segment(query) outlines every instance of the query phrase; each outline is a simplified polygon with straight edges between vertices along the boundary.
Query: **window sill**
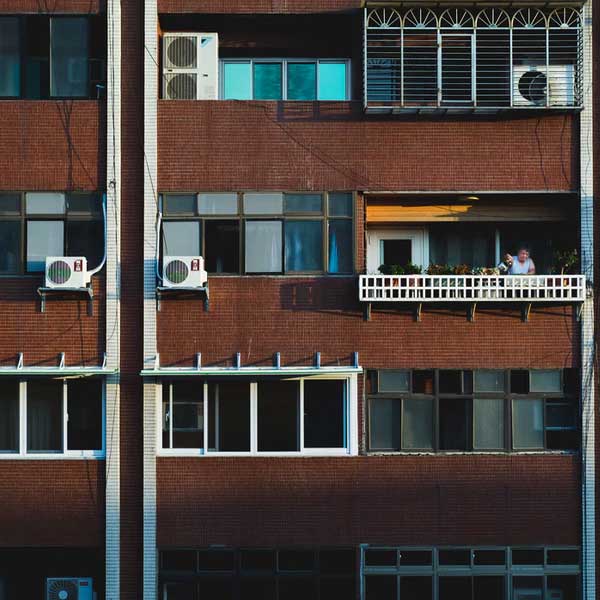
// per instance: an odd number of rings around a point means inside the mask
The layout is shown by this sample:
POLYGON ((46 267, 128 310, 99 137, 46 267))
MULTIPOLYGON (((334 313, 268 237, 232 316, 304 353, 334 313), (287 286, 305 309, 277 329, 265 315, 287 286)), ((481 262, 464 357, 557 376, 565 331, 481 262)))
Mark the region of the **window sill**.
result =
POLYGON ((259 458, 263 457, 298 458, 333 457, 345 457, 358 456, 358 454, 352 454, 347 450, 343 449, 307 451, 299 452, 213 452, 205 453, 200 450, 183 449, 179 450, 159 449, 156 455, 159 457, 185 457, 208 458, 225 458, 229 457, 238 458, 259 458))
POLYGON ((26 454, 16 453, 0 453, 0 461, 3 460, 105 460, 105 451, 91 451, 69 451, 65 453, 60 452, 54 453, 30 453, 26 454))
POLYGON ((367 456, 427 456, 436 457, 459 456, 503 456, 507 457, 520 456, 575 456, 580 454, 579 450, 491 450, 487 451, 483 450, 471 451, 429 451, 425 450, 403 451, 375 451, 367 450, 364 455, 367 456))

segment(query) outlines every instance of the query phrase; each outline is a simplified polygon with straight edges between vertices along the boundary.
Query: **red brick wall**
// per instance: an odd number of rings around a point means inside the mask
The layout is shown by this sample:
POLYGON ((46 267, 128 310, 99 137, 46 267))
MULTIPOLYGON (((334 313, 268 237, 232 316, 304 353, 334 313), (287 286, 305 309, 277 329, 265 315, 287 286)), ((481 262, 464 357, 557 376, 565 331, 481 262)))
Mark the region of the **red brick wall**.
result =
POLYGON ((0 190, 25 191, 36 191, 101 190, 105 188, 105 136, 103 132, 105 107, 97 101, 38 101, 16 100, 2 102, 0 106, 0 174, 0 190))
POLYGON ((16 356, 18 352, 24 352, 24 362, 26 366, 43 363, 49 366, 57 366, 59 353, 66 352, 66 364, 93 366, 101 364, 105 347, 105 281, 103 276, 95 276, 92 280, 95 297, 93 301, 93 316, 88 316, 88 304, 85 296, 72 296, 48 297, 44 314, 40 312, 40 299, 36 289, 43 284, 43 277, 9 278, 0 279, 0 362, 3 366, 16 365, 16 356))
POLYGON ((449 190, 577 190, 578 178, 576 158, 577 138, 576 117, 569 115, 482 120, 448 118, 425 120, 367 117, 358 103, 329 103, 205 101, 165 101, 159 101, 158 137, 159 141, 159 191, 297 190, 370 190, 374 191, 449 190))
POLYGON ((359 0, 234 0, 158 0, 158 9, 160 13, 245 13, 249 14, 256 13, 274 13, 278 14, 293 13, 314 13, 351 10, 360 8, 363 3, 359 0))
POLYGON ((2 0, 0 7, 0 13, 16 14, 37 13, 61 13, 84 14, 91 14, 101 12, 105 10, 105 0, 2 0))
POLYGON ((579 458, 572 456, 434 456, 405 457, 309 458, 158 458, 158 546, 175 546, 221 544, 236 546, 287 545, 325 545, 370 543, 389 544, 580 544, 579 458))
POLYGON ((270 363, 274 352, 280 351, 283 365, 312 363, 315 351, 321 351, 323 363, 348 364, 352 351, 360 351, 360 365, 371 367, 456 368, 560 367, 578 366, 579 324, 574 320, 571 307, 553 306, 533 307, 529 322, 521 322, 519 309, 478 306, 474 323, 467 322, 465 309, 425 308, 421 322, 415 322, 410 308, 387 307, 373 310, 371 321, 365 321, 358 300, 358 278, 210 277, 210 311, 205 313, 198 299, 165 299, 158 314, 158 338, 161 364, 192 364, 195 353, 202 352, 203 364, 231 363, 234 353, 241 352, 243 364, 270 363))
POLYGON ((94 460, 1 460, 0 465, 0 506, 0 546, 6 547, 31 546, 70 546, 91 547, 104 545, 104 507, 105 481, 104 476, 105 462, 94 460))

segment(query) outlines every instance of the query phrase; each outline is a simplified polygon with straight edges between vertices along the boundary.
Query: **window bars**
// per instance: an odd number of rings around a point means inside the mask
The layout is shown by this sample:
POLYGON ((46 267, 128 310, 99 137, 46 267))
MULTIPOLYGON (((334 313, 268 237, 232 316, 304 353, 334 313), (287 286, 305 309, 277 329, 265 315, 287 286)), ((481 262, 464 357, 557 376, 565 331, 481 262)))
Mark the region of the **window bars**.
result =
POLYGON ((442 11, 429 8, 399 8, 379 7, 365 10, 364 55, 364 107, 370 112, 388 112, 396 110, 449 109, 453 108, 494 110, 511 109, 562 109, 582 106, 582 18, 579 9, 568 7, 545 11, 537 8, 525 8, 509 11, 499 8, 488 7, 477 12, 462 8, 450 8, 442 11))

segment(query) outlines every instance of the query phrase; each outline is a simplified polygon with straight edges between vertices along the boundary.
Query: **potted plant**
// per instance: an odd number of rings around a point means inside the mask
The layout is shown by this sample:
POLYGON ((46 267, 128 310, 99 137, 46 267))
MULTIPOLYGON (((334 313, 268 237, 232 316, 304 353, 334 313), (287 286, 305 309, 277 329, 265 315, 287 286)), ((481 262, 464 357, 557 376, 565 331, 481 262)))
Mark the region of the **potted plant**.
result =
MULTIPOLYGON (((567 250, 556 250, 553 255, 553 264, 552 268, 553 272, 560 273, 560 275, 571 274, 576 274, 579 270, 579 258, 577 249, 569 249, 567 250)), ((566 278, 561 280, 563 285, 568 285, 568 279, 566 278)))

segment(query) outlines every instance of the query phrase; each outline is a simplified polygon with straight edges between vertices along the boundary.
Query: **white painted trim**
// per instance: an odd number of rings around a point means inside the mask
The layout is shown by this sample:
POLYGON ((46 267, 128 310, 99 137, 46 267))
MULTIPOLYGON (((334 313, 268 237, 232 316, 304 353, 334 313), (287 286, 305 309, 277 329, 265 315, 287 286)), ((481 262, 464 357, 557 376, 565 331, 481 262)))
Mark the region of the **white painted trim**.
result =
POLYGON ((590 287, 588 297, 584 303, 581 318, 581 368, 582 380, 581 384, 582 428, 582 522, 582 600, 596 600, 596 562, 595 453, 596 449, 595 434, 595 344, 594 299, 592 293, 594 277, 594 234, 593 211, 594 207, 593 104, 594 99, 593 78, 592 0, 588 0, 583 9, 583 66, 582 70, 583 102, 584 109, 580 114, 580 182, 581 208, 580 212, 581 226, 581 266, 590 287))
POLYGON ((410 240, 412 243, 412 251, 413 253, 412 262, 425 269, 429 263, 429 237, 427 228, 405 228, 400 226, 393 229, 373 228, 367 228, 366 232, 367 236, 367 254, 366 258, 367 272, 372 273, 378 273, 378 268, 384 262, 381 253, 381 243, 385 240, 410 240))

